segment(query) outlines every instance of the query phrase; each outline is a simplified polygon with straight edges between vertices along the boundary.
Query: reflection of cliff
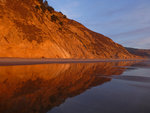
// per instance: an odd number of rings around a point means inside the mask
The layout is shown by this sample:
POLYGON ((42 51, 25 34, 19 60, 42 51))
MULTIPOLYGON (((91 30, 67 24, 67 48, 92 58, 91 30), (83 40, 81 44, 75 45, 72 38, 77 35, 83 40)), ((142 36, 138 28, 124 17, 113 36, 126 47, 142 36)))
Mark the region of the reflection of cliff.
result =
POLYGON ((104 83, 109 81, 112 79, 104 77, 104 75, 106 76, 115 75, 119 75, 123 73, 125 69, 125 68, 118 66, 128 66, 134 63, 130 62, 114 62, 112 63, 108 63, 86 64, 55 64, 43 65, 21 66, 16 66, 0 67, 0 112, 3 113, 43 113, 54 107, 59 105, 65 101, 68 97, 72 97, 77 95, 83 92, 87 89, 104 83))

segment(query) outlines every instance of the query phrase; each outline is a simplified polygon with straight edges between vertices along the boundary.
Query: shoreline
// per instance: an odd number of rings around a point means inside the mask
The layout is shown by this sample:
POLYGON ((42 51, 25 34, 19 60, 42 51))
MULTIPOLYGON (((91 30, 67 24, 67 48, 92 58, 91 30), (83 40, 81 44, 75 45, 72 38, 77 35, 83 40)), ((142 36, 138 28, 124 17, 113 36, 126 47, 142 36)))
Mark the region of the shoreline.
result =
POLYGON ((19 65, 31 65, 46 64, 60 64, 75 63, 92 63, 107 62, 113 62, 128 61, 150 61, 150 59, 60 59, 44 58, 0 58, 0 66, 4 66, 19 65))

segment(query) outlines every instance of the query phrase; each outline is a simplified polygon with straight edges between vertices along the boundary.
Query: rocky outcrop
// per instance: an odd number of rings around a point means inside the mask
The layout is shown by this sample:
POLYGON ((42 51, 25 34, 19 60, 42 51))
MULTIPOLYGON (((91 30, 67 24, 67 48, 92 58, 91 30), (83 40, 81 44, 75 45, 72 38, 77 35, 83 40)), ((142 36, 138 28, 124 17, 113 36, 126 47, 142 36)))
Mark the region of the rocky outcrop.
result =
POLYGON ((49 6, 41 0, 0 0, 0 53, 0 57, 10 57, 33 58, 39 58, 43 57, 50 58, 90 58, 88 59, 95 58, 119 58, 124 59, 135 58, 136 56, 131 54, 122 46, 114 42, 109 38, 98 33, 92 31, 88 29, 81 24, 73 20, 68 19, 67 17, 60 12, 56 12, 53 8, 49 6))

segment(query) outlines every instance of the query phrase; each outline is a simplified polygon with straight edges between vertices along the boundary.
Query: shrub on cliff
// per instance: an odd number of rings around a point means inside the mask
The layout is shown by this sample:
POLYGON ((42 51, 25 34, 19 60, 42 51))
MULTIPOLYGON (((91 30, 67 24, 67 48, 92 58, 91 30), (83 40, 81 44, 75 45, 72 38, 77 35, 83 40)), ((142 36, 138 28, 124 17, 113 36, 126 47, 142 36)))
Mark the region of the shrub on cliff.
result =
POLYGON ((43 3, 43 0, 37 0, 41 3, 43 3))
POLYGON ((44 4, 41 4, 40 8, 41 8, 43 13, 45 13, 46 9, 47 9, 44 4))
POLYGON ((54 8, 50 6, 48 6, 47 9, 50 13, 54 12, 54 8))
POLYGON ((51 21, 54 22, 55 22, 59 19, 58 18, 56 15, 52 15, 51 17, 51 21))
POLYGON ((41 8, 37 5, 34 7, 39 10, 41 8))
MULTIPOLYGON (((48 10, 51 14, 54 10, 54 8, 50 6, 49 5, 47 1, 48 0, 45 0, 43 3, 43 0, 38 0, 40 4, 40 8, 41 8, 43 13, 45 13, 46 10, 48 10)), ((39 6, 35 6, 36 9, 39 9, 39 6)))
POLYGON ((60 21, 59 23, 62 27, 63 26, 63 22, 60 21))
POLYGON ((67 18, 67 16, 65 15, 63 15, 63 18, 67 18))

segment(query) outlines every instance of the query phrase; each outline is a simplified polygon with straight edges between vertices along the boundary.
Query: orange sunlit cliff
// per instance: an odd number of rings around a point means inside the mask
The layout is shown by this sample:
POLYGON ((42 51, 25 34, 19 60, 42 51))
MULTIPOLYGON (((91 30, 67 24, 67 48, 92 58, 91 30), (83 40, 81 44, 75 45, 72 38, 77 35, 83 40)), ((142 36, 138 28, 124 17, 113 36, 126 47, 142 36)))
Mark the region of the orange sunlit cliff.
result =
POLYGON ((34 58, 39 58, 43 57, 50 58, 120 58, 124 59, 136 57, 130 53, 122 46, 114 42, 110 39, 100 34, 94 32, 88 29, 81 24, 73 20, 68 19, 67 17, 60 12, 57 12, 45 2, 41 0, 0 0, 0 35, 1 33, 0 40, 0 57, 11 57, 34 58))

